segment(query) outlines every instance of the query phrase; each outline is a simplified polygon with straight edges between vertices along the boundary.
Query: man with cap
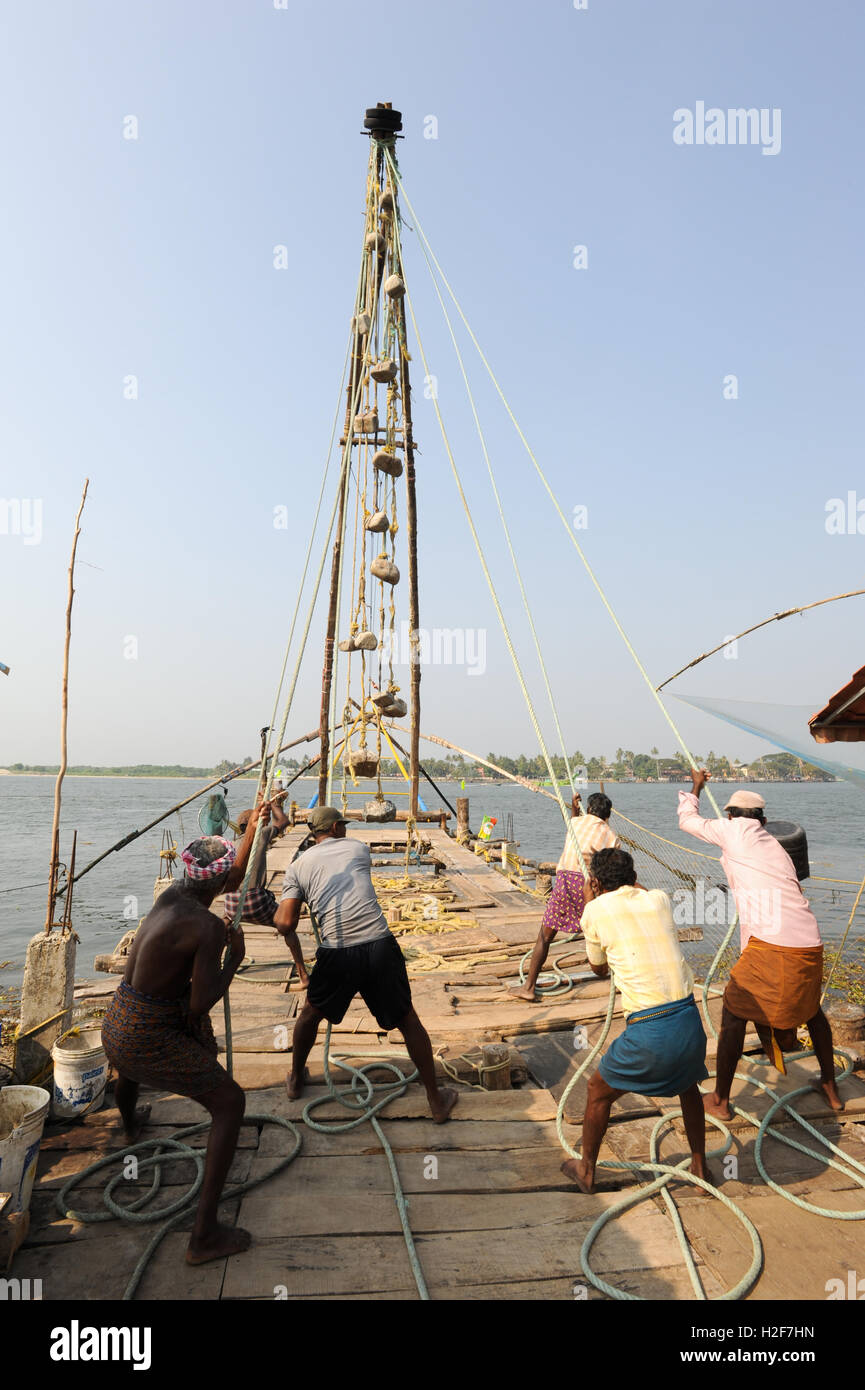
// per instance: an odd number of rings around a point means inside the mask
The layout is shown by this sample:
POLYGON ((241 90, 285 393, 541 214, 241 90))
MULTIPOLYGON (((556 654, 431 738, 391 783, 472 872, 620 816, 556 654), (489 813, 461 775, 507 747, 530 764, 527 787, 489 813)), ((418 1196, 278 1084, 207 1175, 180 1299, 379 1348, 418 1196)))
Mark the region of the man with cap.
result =
POLYGON ((323 1019, 338 1025, 354 997, 359 993, 383 1030, 399 1030, 426 1091, 434 1122, 445 1123, 458 1097, 452 1088, 438 1088, 430 1039, 412 1005, 411 992, 403 953, 388 927, 372 883, 370 847, 346 838, 346 819, 333 806, 316 807, 307 819, 315 843, 296 858, 286 871, 281 900, 273 925, 285 935, 296 931, 303 902, 307 903, 319 940, 306 1003, 296 1023, 293 1038, 292 1070, 286 1080, 289 1099, 297 1099, 303 1091, 306 1062, 323 1019))
POLYGON ((118 1073, 114 1094, 128 1141, 136 1142, 149 1110, 135 1111, 140 1084, 196 1099, 212 1116, 199 1201, 186 1254, 187 1263, 197 1264, 239 1253, 250 1245, 249 1232, 217 1222, 218 1201, 234 1154, 245 1105, 244 1092, 217 1061, 218 1048, 208 1014, 223 996, 244 957, 244 936, 239 929, 227 933, 225 922, 208 909, 217 895, 242 883, 259 818, 268 824, 270 807, 253 811, 239 847, 216 835, 195 840, 183 850, 184 879, 163 892, 136 932, 125 974, 103 1021, 102 1038, 106 1055, 118 1073), (221 961, 226 944, 229 949, 224 965, 221 961))
POLYGON ((680 829, 722 849, 721 861, 736 903, 740 924, 741 953, 725 990, 716 1066, 716 1091, 703 1097, 706 1111, 720 1118, 730 1119, 729 1095, 735 1071, 743 1051, 747 1022, 753 1022, 769 1059, 784 1072, 783 1051, 798 1050, 796 1028, 806 1023, 820 1068, 820 1088, 833 1111, 845 1108, 836 1087, 831 1027, 820 1006, 823 948, 817 921, 804 895, 789 854, 766 829, 764 798, 756 792, 736 791, 725 805, 726 819, 705 819, 698 814, 699 796, 710 776, 705 769, 692 771, 692 792, 679 792, 678 820, 680 829))

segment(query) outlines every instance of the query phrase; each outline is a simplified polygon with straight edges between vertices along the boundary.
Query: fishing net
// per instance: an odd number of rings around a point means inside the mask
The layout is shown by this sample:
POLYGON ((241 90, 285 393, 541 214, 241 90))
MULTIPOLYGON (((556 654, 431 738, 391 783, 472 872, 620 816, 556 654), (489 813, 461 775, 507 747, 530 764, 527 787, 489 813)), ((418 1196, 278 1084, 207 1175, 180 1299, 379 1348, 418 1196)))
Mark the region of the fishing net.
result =
MULTIPOLYGON (((695 971, 705 973, 735 916, 735 903, 729 889, 719 856, 681 845, 643 827, 614 809, 610 817, 610 824, 626 849, 633 855, 638 881, 646 889, 662 889, 671 899, 675 924, 679 930, 684 952, 695 971)), ((735 933, 733 943, 736 948, 720 965, 720 974, 727 974, 736 958, 738 943, 735 933)))

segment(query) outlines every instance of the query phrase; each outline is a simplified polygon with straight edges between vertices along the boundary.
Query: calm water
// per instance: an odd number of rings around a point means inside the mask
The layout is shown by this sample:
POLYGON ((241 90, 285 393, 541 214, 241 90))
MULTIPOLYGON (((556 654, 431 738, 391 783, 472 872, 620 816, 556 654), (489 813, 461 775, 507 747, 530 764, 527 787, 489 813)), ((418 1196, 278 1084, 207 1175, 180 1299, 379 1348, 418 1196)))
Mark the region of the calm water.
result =
MULTIPOLYGON (((1 776, 0 781, 0 960, 9 962, 0 975, 2 986, 19 983, 27 941, 44 923, 47 887, 20 887, 46 881, 53 799, 53 777, 1 776)), ((78 975, 92 975, 93 956, 111 951, 118 938, 151 907, 153 881, 158 876, 162 831, 160 825, 98 866, 75 887, 73 920, 79 936, 78 975)), ((769 819, 798 821, 807 831, 812 874, 860 881, 865 871, 865 800, 848 783, 762 785, 769 819)), ((78 829, 78 869, 114 842, 194 791, 196 783, 185 779, 66 778, 63 795, 64 854, 70 850, 72 829, 78 829)), ((500 818, 496 831, 504 833, 509 814, 522 856, 538 859, 558 859, 564 832, 559 810, 551 800, 513 784, 467 783, 464 794, 455 783, 440 783, 451 803, 462 793, 470 798, 472 828, 477 828, 484 813, 500 818)), ((679 833, 676 822, 677 789, 672 785, 611 784, 606 787, 618 811, 655 832, 691 848, 702 846, 679 833)), ((820 889, 811 878, 805 886, 827 941, 837 937, 845 926, 852 902, 851 890, 820 889)), ((197 835, 199 800, 165 822, 180 847, 197 835)), ((231 783, 227 795, 232 817, 251 803, 255 782, 231 783)), ((294 784, 298 801, 303 805, 316 790, 313 781, 294 784)), ((437 807, 440 800, 427 788, 426 805, 437 807)))

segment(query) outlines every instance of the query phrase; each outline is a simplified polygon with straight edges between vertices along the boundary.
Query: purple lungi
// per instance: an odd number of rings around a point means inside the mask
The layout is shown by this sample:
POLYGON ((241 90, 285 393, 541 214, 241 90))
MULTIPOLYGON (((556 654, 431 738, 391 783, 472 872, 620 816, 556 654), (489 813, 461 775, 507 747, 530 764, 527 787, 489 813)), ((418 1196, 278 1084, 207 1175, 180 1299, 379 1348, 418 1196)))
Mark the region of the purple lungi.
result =
POLYGON ((542 929, 570 934, 581 934, 581 918, 585 906, 584 877, 580 871, 558 870, 555 875, 553 891, 546 907, 542 923, 542 929))

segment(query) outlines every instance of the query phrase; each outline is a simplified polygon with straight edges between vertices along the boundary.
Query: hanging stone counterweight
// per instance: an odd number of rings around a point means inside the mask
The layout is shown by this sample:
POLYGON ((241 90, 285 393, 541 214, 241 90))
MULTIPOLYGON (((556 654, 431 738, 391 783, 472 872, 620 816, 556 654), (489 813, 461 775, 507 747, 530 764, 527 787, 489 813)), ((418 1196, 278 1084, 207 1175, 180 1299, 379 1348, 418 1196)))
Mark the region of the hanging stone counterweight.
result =
POLYGON ((373 364, 370 369, 370 375, 376 382, 385 383, 394 380, 397 374, 397 363, 391 359, 385 359, 373 364))
POLYGON ((395 478, 401 477, 403 470, 402 461, 395 455, 385 450, 378 450, 374 455, 372 460, 374 468, 395 478))
POLYGON ((370 570, 373 576, 391 585, 398 584, 400 577, 399 568, 384 554, 371 561, 370 570))

